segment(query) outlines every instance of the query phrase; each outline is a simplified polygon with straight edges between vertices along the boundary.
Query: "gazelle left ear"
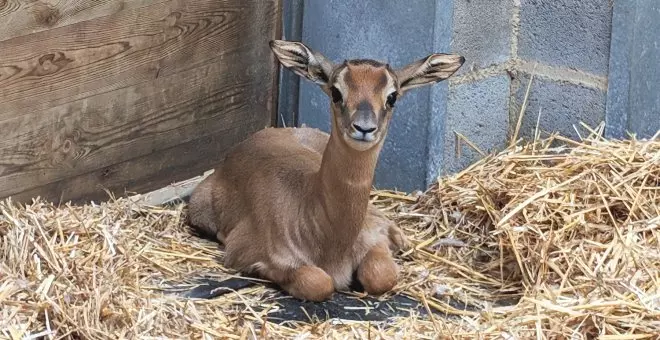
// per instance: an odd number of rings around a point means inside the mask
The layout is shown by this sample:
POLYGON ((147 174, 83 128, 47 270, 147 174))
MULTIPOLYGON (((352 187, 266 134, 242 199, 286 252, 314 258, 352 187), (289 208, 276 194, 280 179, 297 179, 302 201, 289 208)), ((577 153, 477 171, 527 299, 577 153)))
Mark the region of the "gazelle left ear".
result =
POLYGON ((313 51, 302 43, 280 40, 274 40, 270 42, 270 46, 275 55, 283 66, 291 70, 298 75, 307 79, 321 86, 325 85, 329 80, 333 67, 333 63, 324 57, 321 53, 313 51))
POLYGON ((442 54, 433 54, 425 58, 414 62, 402 68, 395 71, 400 82, 401 92, 404 92, 410 89, 439 82, 448 78, 454 74, 465 62, 465 58, 459 55, 451 54, 442 54))

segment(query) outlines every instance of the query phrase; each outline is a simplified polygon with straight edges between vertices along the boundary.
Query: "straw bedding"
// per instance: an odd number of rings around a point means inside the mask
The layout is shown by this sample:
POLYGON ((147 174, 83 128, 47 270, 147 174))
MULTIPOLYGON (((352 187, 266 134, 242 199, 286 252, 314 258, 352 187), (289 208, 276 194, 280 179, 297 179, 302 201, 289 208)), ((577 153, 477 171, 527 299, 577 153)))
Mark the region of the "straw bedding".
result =
POLYGON ((268 317, 279 305, 267 296, 271 289, 260 284, 208 300, 187 299, 162 291, 173 282, 186 289, 185 283, 200 277, 221 280, 234 274, 221 266, 222 253, 215 243, 194 237, 185 224, 185 204, 162 207, 143 206, 126 197, 99 204, 57 207, 38 199, 24 207, 7 200, 0 204, 0 337, 13 338, 200 338, 436 338, 441 337, 499 339, 540 338, 605 339, 657 338, 660 333, 660 141, 607 141, 596 134, 579 143, 557 136, 513 147, 495 155, 490 155, 457 175, 442 178, 425 192, 414 196, 388 191, 375 191, 372 199, 404 228, 416 247, 396 256, 402 267, 402 279, 394 291, 417 299, 425 310, 437 312, 428 316, 416 312, 382 322, 357 322, 331 320, 278 324, 269 322, 268 317))

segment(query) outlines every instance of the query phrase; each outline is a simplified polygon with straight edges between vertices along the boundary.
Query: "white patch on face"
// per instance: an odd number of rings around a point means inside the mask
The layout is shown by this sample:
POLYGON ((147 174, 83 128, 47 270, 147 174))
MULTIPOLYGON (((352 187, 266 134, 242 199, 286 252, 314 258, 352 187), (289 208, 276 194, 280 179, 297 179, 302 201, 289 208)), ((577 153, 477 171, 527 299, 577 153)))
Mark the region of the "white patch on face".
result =
POLYGON ((396 86, 394 78, 391 76, 389 72, 387 74, 387 84, 383 93, 383 103, 385 104, 387 100, 387 97, 392 93, 397 91, 396 86))
POLYGON ((348 93, 348 88, 345 81, 345 77, 348 71, 348 70, 347 66, 341 70, 337 76, 336 81, 334 85, 340 92, 345 101, 346 98, 346 94, 348 93))

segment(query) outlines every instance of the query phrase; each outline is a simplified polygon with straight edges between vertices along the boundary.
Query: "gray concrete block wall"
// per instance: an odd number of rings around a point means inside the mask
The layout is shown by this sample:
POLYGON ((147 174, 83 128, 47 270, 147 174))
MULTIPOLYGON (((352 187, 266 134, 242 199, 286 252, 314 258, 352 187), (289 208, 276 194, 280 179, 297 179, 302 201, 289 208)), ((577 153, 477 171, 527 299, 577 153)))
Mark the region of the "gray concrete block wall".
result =
POLYGON ((509 98, 510 78, 506 74, 461 84, 457 84, 451 87, 449 93, 446 124, 447 128, 443 153, 442 174, 453 173, 461 170, 470 165, 473 161, 482 157, 478 152, 464 142, 458 141, 456 133, 460 133, 479 148, 484 153, 500 150, 506 146, 506 141, 509 125, 509 98), (457 142, 460 149, 457 151, 457 142))
POLYGON ((609 0, 520 0, 519 15, 518 57, 524 60, 532 60, 556 67, 563 67, 575 69, 601 76, 607 75, 608 69, 612 8, 609 0))
MULTIPOLYGON (((576 139, 589 135, 589 131, 580 124, 581 121, 590 127, 594 127, 604 121, 605 115, 606 92, 600 89, 586 86, 577 85, 570 82, 562 82, 537 77, 532 83, 526 112, 524 114, 519 136, 530 140, 534 138, 537 123, 542 136, 557 132, 564 136, 576 139)), ((523 75, 521 81, 524 86, 520 86, 514 94, 517 103, 523 102, 530 79, 529 75, 523 75)))
POLYGON ((608 72, 612 9, 608 1, 598 0, 559 0, 551 1, 529 0, 520 0, 513 21, 517 22, 516 51, 513 59, 512 70, 516 77, 512 85, 511 118, 516 123, 530 79, 531 72, 535 74, 528 103, 519 137, 533 138, 537 120, 540 111, 539 128, 542 136, 556 132, 568 137, 576 139, 585 134, 580 121, 593 128, 605 120, 607 76, 608 72))
MULTIPOLYGON (((306 0, 304 4, 302 40, 337 61, 356 57, 386 60, 397 67, 433 52, 453 52, 466 56, 465 66, 449 81, 414 91, 400 101, 377 169, 375 185, 384 188, 396 188, 407 191, 425 188, 441 174, 450 174, 461 170, 482 156, 463 144, 459 159, 456 153, 456 133, 463 134, 481 150, 495 152, 505 147, 512 135, 531 74, 535 74, 527 110, 520 133, 523 138, 531 138, 541 109, 540 130, 548 133, 559 132, 573 138, 578 137, 573 127, 582 121, 593 127, 605 119, 608 135, 622 136, 628 131, 641 132, 645 137, 660 130, 660 57, 658 49, 660 32, 660 3, 656 0, 609 1, 605 0, 488 0, 342 1, 338 0, 320 1, 306 0)), ((299 122, 329 130, 329 100, 313 85, 302 81, 298 98, 299 122)))
POLYGON ((539 109, 546 114, 541 116, 540 129, 549 133, 558 131, 570 137, 578 138, 573 126, 582 121, 591 126, 601 123, 605 116, 607 74, 611 25, 611 8, 603 0, 555 0, 551 1, 519 0, 485 1, 454 1, 452 50, 468 56, 467 68, 450 82, 442 167, 439 173, 456 173, 483 156, 463 143, 458 157, 455 147, 455 133, 460 133, 485 152, 495 152, 504 148, 512 137, 531 73, 535 74, 528 106, 519 137, 532 138, 539 109), (470 62, 469 55, 476 59, 470 62))
POLYGON ((437 148, 435 152, 442 155, 430 171, 433 176, 428 176, 428 183, 433 182, 438 175, 445 175, 458 172, 483 156, 466 143, 457 139, 458 134, 464 136, 481 151, 486 153, 497 151, 506 145, 510 125, 509 110, 511 79, 507 71, 510 67, 515 51, 514 45, 515 37, 514 16, 516 9, 516 1, 510 0, 453 1, 453 26, 451 31, 452 41, 449 49, 467 57, 464 66, 449 82, 449 94, 447 98, 447 107, 442 148, 437 148))
POLYGON ((511 0, 476 0, 474 1, 453 1, 453 20, 451 49, 462 53, 466 59, 466 63, 456 74, 464 74, 491 66, 506 63, 511 57, 512 21, 514 6, 511 0))

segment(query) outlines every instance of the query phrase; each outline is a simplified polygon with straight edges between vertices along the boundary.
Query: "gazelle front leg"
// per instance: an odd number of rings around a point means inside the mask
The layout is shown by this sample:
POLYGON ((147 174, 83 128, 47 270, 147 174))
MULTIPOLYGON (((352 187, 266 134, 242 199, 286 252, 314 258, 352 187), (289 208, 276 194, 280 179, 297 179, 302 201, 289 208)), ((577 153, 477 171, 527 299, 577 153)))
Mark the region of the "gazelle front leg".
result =
POLYGON ((365 289, 367 293, 374 295, 380 295, 389 291, 397 284, 398 268, 394 261, 387 243, 380 243, 370 249, 359 265, 357 271, 357 278, 365 289))
POLYGON ((296 269, 284 270, 262 267, 257 271, 262 277, 275 283, 292 296, 298 299, 316 302, 328 300, 333 294, 335 289, 332 279, 324 270, 318 267, 309 265, 304 265, 296 269))
POLYGON ((331 297, 335 290, 331 277, 324 271, 320 268, 315 266, 302 266, 294 271, 289 279, 281 284, 282 288, 294 297, 299 299, 317 302, 325 301, 331 297))

